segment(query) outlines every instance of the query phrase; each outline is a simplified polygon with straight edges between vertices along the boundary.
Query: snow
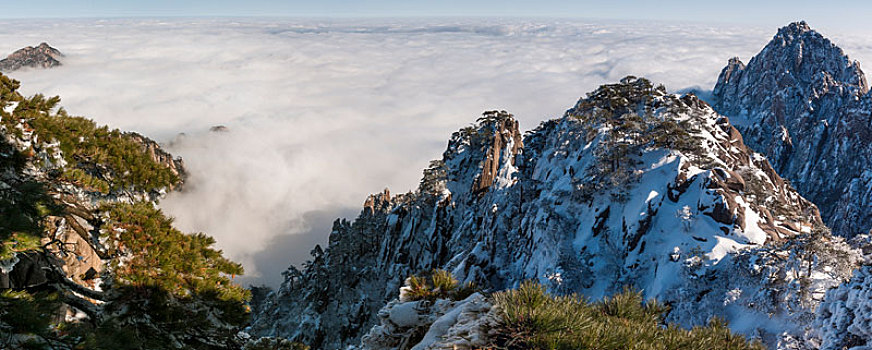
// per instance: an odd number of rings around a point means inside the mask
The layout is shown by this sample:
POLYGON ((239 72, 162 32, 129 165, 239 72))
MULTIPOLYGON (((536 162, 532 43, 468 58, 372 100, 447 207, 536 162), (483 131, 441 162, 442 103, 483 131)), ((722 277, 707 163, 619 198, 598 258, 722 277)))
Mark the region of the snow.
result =
POLYGON ((722 259, 729 254, 737 252, 742 249, 750 246, 748 245, 741 244, 729 238, 724 237, 717 235, 715 238, 717 242, 710 252, 706 254, 708 258, 716 262, 720 261, 722 259))
POLYGON ((742 289, 736 288, 731 290, 730 290, 725 293, 726 294, 724 300, 724 305, 728 305, 737 301, 740 297, 742 293, 742 289))
POLYGON ((12 114, 12 113, 17 107, 18 106, 18 102, 11 102, 7 104, 3 110, 8 114, 12 114))
POLYGON ((821 304, 816 318, 814 322, 815 338, 821 341, 821 349, 832 349, 867 350, 869 346, 861 346, 855 344, 872 344, 872 271, 872 267, 867 266, 859 270, 850 282, 835 289, 830 290, 826 295, 826 300, 821 304), (849 348, 846 346, 850 342, 856 345, 849 348))
POLYGON ((765 244, 768 234, 759 227, 760 222, 764 221, 757 212, 748 209, 748 205, 741 196, 737 196, 733 199, 740 205, 740 210, 743 210, 745 215, 745 229, 737 231, 737 235, 746 239, 748 243, 760 245, 765 244))
POLYGON ((420 342, 411 349, 414 350, 425 350, 438 341, 442 340, 449 331, 453 327, 458 323, 458 319, 462 312, 467 308, 467 304, 474 302, 482 302, 484 297, 480 293, 475 293, 457 304, 453 308, 430 325, 429 329, 420 342))
POLYGON ((659 196, 659 194, 656 190, 652 190, 645 201, 647 203, 651 202, 651 201, 659 196))
POLYGON ((10 259, 2 260, 0 260, 0 273, 4 274, 8 274, 12 271, 19 260, 19 259, 15 253, 10 259))
POLYGON ((419 310, 420 306, 420 302, 409 302, 405 303, 399 303, 390 309, 389 318, 391 322, 400 327, 408 327, 416 325, 420 323, 419 310))
POLYGON ((348 347, 359 350, 397 348, 403 344, 414 350, 466 348, 480 348, 487 344, 487 334, 483 333, 488 326, 493 324, 493 309, 485 296, 479 293, 474 293, 464 300, 458 301, 439 299, 432 303, 425 301, 412 301, 406 302, 395 300, 390 302, 378 312, 380 323, 373 327, 363 336, 360 345, 348 347), (421 330, 427 330, 418 343, 404 344, 421 330))
MULTIPOLYGON (((493 186, 482 193, 470 193, 471 184, 481 172, 482 157, 489 156, 489 146, 471 147, 468 139, 453 136, 444 159, 449 176, 445 183, 452 196, 434 207, 423 199, 397 205, 403 208, 356 226, 375 227, 388 223, 386 232, 363 230, 357 234, 367 240, 380 239, 379 259, 348 263, 387 271, 360 291, 374 294, 423 267, 437 265, 436 258, 447 262, 438 266, 452 272, 459 280, 485 282, 493 291, 514 287, 524 280, 537 280, 554 293, 578 293, 595 300, 619 291, 625 284, 643 291, 645 296, 670 303, 673 309, 668 320, 687 327, 706 323, 711 315, 724 316, 735 330, 772 339, 790 337, 801 338, 800 321, 808 319, 818 301, 806 298, 800 281, 792 279, 796 271, 811 271, 813 297, 823 286, 838 283, 844 273, 822 269, 827 265, 817 261, 803 265, 797 262, 795 248, 782 247, 783 241, 769 242, 763 207, 745 191, 734 188, 736 176, 762 187, 767 201, 784 206, 789 214, 801 213, 796 194, 788 187, 778 188, 762 168, 763 156, 749 152, 738 140, 728 138, 729 123, 706 107, 675 117, 691 123, 705 152, 700 156, 654 147, 641 148, 630 156, 636 163, 627 166, 628 179, 601 187, 592 187, 598 179, 594 169, 605 146, 605 127, 593 131, 580 119, 569 117, 546 123, 524 139, 525 148, 515 159, 503 148, 493 186), (402 250, 402 262, 394 257, 402 250), (715 213, 716 203, 723 211, 715 213)), ((379 315, 381 324, 371 329, 362 344, 388 344, 414 322, 433 322, 420 349, 437 347, 461 321, 462 313, 441 304, 417 308, 392 302, 379 315)), ((290 300, 296 306, 287 313, 306 313, 306 303, 290 300)), ((337 319, 355 310, 339 309, 337 319)), ((781 223, 801 225, 783 217, 781 223)), ((339 246, 350 252, 359 247, 339 246)), ((344 255, 336 259, 355 259, 344 255)))

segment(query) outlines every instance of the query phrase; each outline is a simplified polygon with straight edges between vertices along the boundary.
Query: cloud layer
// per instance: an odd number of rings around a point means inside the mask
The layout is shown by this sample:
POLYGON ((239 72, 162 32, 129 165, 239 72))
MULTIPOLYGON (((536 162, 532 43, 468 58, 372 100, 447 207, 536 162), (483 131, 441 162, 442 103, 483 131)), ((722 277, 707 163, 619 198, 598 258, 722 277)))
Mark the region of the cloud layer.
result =
MULTIPOLYGON (((547 118, 556 117, 599 84, 613 82, 628 74, 645 76, 676 91, 689 88, 710 89, 727 59, 735 55, 747 60, 771 38, 777 28, 747 28, 693 24, 496 20, 237 20, 129 20, 5 21, 0 26, 0 53, 46 41, 68 55, 62 67, 53 70, 15 72, 12 76, 22 81, 25 92, 61 95, 67 111, 122 129, 141 132, 165 144, 171 152, 184 158, 191 173, 187 191, 171 195, 160 204, 183 230, 207 232, 218 239, 219 247, 245 266, 249 274, 243 282, 276 284, 287 265, 304 261, 314 243, 324 243, 334 217, 354 217, 366 195, 388 187, 397 193, 415 188, 426 162, 439 157, 451 132, 473 121, 485 109, 505 109, 515 114, 527 130, 547 118), (229 132, 208 132, 214 125, 225 125, 229 132)), ((844 49, 855 58, 872 57, 872 41, 846 34, 844 49)))

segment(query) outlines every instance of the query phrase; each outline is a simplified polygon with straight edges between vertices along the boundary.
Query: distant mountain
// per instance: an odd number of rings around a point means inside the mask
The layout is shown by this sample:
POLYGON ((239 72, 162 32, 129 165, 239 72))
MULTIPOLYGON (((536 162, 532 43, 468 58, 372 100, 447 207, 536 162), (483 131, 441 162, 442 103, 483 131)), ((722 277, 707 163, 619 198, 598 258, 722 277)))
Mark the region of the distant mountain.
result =
MULTIPOLYGON (((632 286, 672 307, 666 321, 688 326, 706 323, 713 316, 725 317, 737 331, 759 338, 773 347, 785 348, 799 343, 827 289, 846 281, 861 258, 839 238, 830 236, 815 207, 782 179, 764 157, 750 150, 730 121, 693 95, 675 96, 643 79, 629 77, 616 84, 604 85, 581 100, 561 118, 547 121, 524 135, 510 113, 488 111, 476 123, 453 134, 441 159, 432 162, 416 191, 392 196, 388 191, 367 198, 360 216, 352 222, 336 220, 326 250, 316 246, 302 272, 291 266, 281 287, 264 301, 249 330, 255 334, 288 337, 324 350, 358 343, 367 332, 362 348, 383 348, 372 344, 406 344, 410 349, 423 333, 401 325, 391 315, 401 309, 379 309, 395 298, 408 275, 439 268, 451 271, 461 282, 474 282, 490 291, 504 290, 532 278, 559 294, 574 292, 596 299, 621 291, 624 286, 632 286)), ((443 332, 453 325, 442 322, 438 326, 443 332)))
POLYGON ((720 113, 730 117, 751 148, 764 154, 772 163, 776 171, 785 178, 805 197, 817 204, 825 221, 835 234, 848 237, 869 232, 872 227, 872 96, 859 63, 849 59, 841 49, 803 22, 797 22, 781 28, 769 43, 746 65, 734 57, 722 71, 713 92, 713 107, 720 113))
POLYGON ((44 42, 35 47, 29 46, 18 50, 8 56, 4 59, 0 61, 0 72, 9 72, 24 68, 53 68, 61 65, 60 59, 65 56, 61 52, 44 42))

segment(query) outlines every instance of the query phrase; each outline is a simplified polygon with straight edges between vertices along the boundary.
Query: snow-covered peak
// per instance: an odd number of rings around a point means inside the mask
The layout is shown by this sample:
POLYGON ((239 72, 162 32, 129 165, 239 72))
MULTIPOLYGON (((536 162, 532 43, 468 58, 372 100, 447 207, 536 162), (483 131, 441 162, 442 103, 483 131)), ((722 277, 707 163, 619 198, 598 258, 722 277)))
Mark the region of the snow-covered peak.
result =
POLYGON ((844 279, 857 259, 836 260, 823 257, 833 255, 809 248, 808 242, 830 242, 831 250, 853 254, 846 245, 826 234, 816 208, 781 179, 763 157, 749 150, 729 121, 693 95, 676 96, 644 79, 629 77, 616 84, 606 85, 586 96, 561 118, 546 121, 523 137, 509 113, 487 112, 475 125, 454 133, 442 158, 431 163, 417 192, 393 196, 386 192, 370 198, 355 222, 336 221, 327 250, 318 251, 303 271, 290 270, 285 285, 268 299, 251 326, 253 334, 286 336, 318 348, 337 348, 356 343, 377 321, 378 310, 395 297, 406 276, 438 268, 450 271, 460 282, 472 281, 490 291, 510 288, 532 278, 557 293, 575 292, 597 299, 630 285, 673 306, 669 319, 684 325, 702 324, 715 314, 737 322, 736 329, 751 335, 765 335, 773 345, 777 334, 799 334, 803 330, 791 321, 811 315, 824 290, 844 279), (794 254, 804 259, 781 259, 794 254))
POLYGON ((735 94, 749 93, 748 89, 754 90, 796 88, 803 94, 827 93, 821 89, 830 89, 839 94, 863 95, 870 89, 858 62, 850 59, 838 46, 803 22, 796 22, 781 28, 769 43, 762 49, 760 53, 751 59, 745 68, 737 58, 731 59, 723 71, 714 90, 714 97, 718 104, 730 103, 735 94), (735 84, 744 85, 742 91, 731 90, 728 88, 735 84))
POLYGON ((770 42, 745 66, 737 59, 731 59, 721 73, 713 92, 713 105, 719 113, 729 117, 743 134, 748 145, 753 149, 764 154, 773 164, 776 171, 794 184, 800 193, 820 207, 824 220, 836 234, 848 237, 868 232, 872 227, 872 208, 864 204, 872 201, 872 176, 867 174, 872 164, 872 97, 868 93, 869 88, 858 62, 851 60, 839 47, 803 22, 798 22, 780 29, 770 42))

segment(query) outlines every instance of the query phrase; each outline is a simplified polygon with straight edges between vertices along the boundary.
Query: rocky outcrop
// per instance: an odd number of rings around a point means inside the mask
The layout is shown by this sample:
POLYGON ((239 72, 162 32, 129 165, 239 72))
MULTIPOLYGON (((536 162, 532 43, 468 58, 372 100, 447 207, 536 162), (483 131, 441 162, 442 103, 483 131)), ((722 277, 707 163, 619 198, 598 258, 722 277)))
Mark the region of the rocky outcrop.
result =
POLYGON ((249 330, 253 334, 289 337, 317 348, 332 349, 358 343, 365 333, 363 345, 394 341, 391 336, 409 330, 377 311, 394 299, 406 276, 438 268, 449 270, 462 282, 474 282, 490 291, 507 289, 532 278, 557 293, 577 292, 594 299, 613 294, 629 284, 672 306, 667 320, 687 326, 705 323, 714 314, 735 321, 735 329, 775 345, 785 337, 800 337, 827 289, 847 279, 860 258, 857 252, 826 232, 816 208, 779 177, 764 157, 749 150, 731 123, 693 95, 675 96, 643 79, 629 77, 618 84, 606 85, 579 101, 563 118, 547 121, 522 137, 509 113, 486 113, 475 126, 454 132, 441 159, 431 163, 417 191, 393 196, 388 192, 370 197, 355 221, 336 220, 327 248, 316 247, 302 271, 290 267, 280 288, 265 301, 249 330))
POLYGON ((378 312, 379 323, 367 332, 358 346, 349 348, 350 350, 387 349, 433 350, 438 349, 469 349, 486 348, 489 344, 488 331, 496 326, 498 318, 495 308, 482 294, 476 293, 463 300, 455 301, 440 298, 433 302, 425 300, 415 301, 393 300, 378 312))
POLYGON ((184 183, 184 181, 187 177, 187 173, 185 169, 183 160, 179 157, 173 157, 173 155, 163 150, 157 142, 139 134, 135 133, 127 133, 135 142, 141 145, 143 151, 155 162, 168 169, 181 180, 178 184, 170 187, 169 190, 176 189, 184 183))
POLYGON ((9 72, 24 68, 53 68, 61 65, 60 59, 64 56, 61 52, 44 42, 35 47, 29 46, 16 51, 0 61, 0 72, 9 72))
POLYGON ((480 121, 494 121, 493 126, 493 130, 481 130, 491 135, 483 135, 491 140, 492 144, 488 145, 488 152, 482 161, 481 166, 482 172, 476 179, 473 185, 472 192, 477 193, 486 192, 498 177, 498 172, 503 161, 501 157, 507 157, 510 166, 514 166, 514 157, 523 145, 520 132, 517 121, 510 117, 512 116, 504 111, 489 111, 484 113, 480 121))
POLYGON ((731 59, 721 73, 713 92, 714 109, 731 118, 751 148, 764 154, 772 163, 776 172, 791 182, 803 196, 817 204, 825 221, 835 234, 848 237, 867 232, 872 228, 872 168, 872 95, 858 62, 850 60, 841 49, 803 22, 797 22, 780 29, 763 50, 745 65, 737 58, 731 59))

